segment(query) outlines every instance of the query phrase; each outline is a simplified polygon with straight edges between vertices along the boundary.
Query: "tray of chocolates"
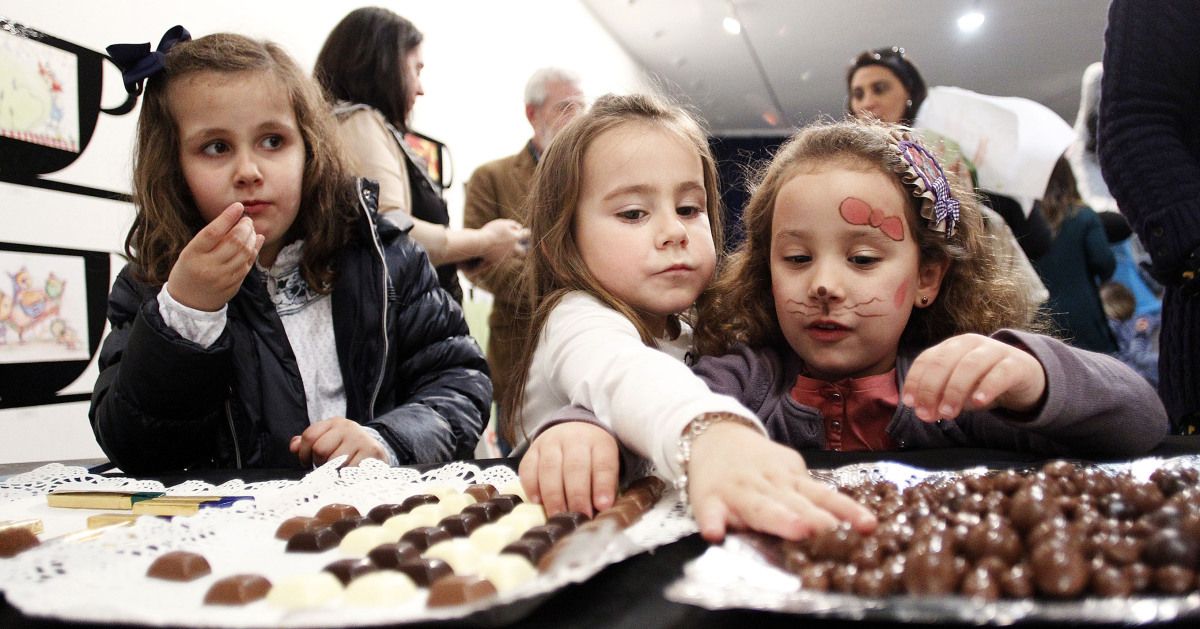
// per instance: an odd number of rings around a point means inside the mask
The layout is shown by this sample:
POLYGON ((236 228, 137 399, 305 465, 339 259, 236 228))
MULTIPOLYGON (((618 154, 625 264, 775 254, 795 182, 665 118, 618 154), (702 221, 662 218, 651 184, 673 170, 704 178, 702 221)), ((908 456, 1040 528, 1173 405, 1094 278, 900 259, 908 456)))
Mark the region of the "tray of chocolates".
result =
POLYGON ((237 487, 237 494, 253 497, 220 509, 200 509, 187 516, 141 516, 89 536, 65 535, 41 539, 27 526, 15 527, 0 540, 0 587, 11 604, 32 616, 126 624, 231 627, 289 627, 374 625, 461 619, 480 626, 513 622, 564 585, 585 580, 607 565, 695 531, 673 492, 657 477, 638 479, 624 489, 613 507, 591 518, 579 513, 551 514, 525 499, 514 471, 502 467, 483 470, 458 462, 413 479, 386 468, 318 470, 294 484, 237 487))
POLYGON ((1146 623, 1200 617, 1200 458, 1144 459, 1125 464, 1095 465, 1060 460, 1022 471, 975 469, 956 472, 930 472, 892 463, 852 466, 816 473, 876 512, 880 525, 867 535, 844 525, 797 542, 756 534, 734 534, 686 566, 684 576, 667 589, 668 599, 714 609, 735 607, 847 619, 938 623, 1007 624, 1024 621, 1088 623, 1146 623))

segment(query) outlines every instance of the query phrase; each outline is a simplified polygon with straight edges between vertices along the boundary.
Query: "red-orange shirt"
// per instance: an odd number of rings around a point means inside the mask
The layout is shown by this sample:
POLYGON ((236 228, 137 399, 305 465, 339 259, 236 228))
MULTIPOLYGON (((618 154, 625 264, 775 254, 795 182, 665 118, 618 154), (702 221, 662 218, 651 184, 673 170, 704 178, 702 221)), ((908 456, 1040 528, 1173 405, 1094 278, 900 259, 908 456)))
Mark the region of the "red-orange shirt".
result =
POLYGON ((826 438, 825 449, 839 451, 875 451, 895 449, 895 444, 886 431, 899 404, 899 393, 894 369, 887 373, 859 378, 848 378, 833 383, 799 375, 790 395, 796 402, 816 408, 823 418, 826 438))

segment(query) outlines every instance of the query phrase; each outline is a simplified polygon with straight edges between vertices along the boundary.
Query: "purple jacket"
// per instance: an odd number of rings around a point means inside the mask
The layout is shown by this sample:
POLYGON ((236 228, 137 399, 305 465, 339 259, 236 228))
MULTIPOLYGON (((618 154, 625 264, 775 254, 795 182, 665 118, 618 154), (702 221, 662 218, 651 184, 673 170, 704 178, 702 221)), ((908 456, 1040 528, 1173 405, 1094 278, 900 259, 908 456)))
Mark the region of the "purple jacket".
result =
MULTIPOLYGON (((957 419, 927 423, 919 420, 911 408, 900 404, 886 430, 902 450, 970 446, 1031 452, 1051 456, 1113 457, 1143 454, 1158 445, 1168 432, 1168 420, 1160 399, 1145 379, 1113 357, 1071 347, 1047 336, 1003 329, 991 336, 1000 341, 1025 347, 1042 363, 1048 379, 1044 404, 1036 413, 1020 414, 999 410, 962 413, 957 419)), ((816 409, 799 404, 789 395, 803 364, 790 348, 783 353, 774 348, 753 349, 739 344, 729 355, 702 357, 693 370, 715 392, 733 396, 758 415, 773 440, 801 449, 825 449, 824 421, 816 409)), ((916 353, 901 354, 897 361, 897 376, 900 389, 916 353)))

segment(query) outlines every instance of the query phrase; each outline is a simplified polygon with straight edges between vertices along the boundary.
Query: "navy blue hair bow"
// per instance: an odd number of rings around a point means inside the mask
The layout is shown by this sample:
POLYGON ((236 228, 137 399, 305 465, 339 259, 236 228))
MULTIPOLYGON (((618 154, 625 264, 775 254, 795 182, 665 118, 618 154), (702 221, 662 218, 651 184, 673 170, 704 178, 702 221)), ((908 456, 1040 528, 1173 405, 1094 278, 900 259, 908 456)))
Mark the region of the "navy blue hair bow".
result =
POLYGON ((178 43, 189 41, 192 35, 181 25, 175 25, 164 34, 155 51, 151 51, 149 42, 138 44, 118 44, 110 45, 106 49, 115 64, 121 69, 123 81, 127 91, 134 96, 141 94, 143 80, 160 73, 165 67, 165 54, 178 43))

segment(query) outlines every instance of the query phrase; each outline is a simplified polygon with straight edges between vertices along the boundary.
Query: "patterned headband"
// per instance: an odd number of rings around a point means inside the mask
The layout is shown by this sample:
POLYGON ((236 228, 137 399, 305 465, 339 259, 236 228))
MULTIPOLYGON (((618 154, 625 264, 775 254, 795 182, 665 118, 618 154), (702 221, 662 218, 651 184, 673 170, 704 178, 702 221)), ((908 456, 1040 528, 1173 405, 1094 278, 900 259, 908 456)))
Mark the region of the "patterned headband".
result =
POLYGON ((944 171, 933 154, 929 151, 909 133, 904 131, 891 131, 890 139, 900 156, 900 163, 895 169, 906 185, 910 187, 914 196, 922 199, 920 213, 932 230, 939 232, 944 232, 948 238, 953 236, 955 228, 960 220, 960 203, 954 196, 944 171))

